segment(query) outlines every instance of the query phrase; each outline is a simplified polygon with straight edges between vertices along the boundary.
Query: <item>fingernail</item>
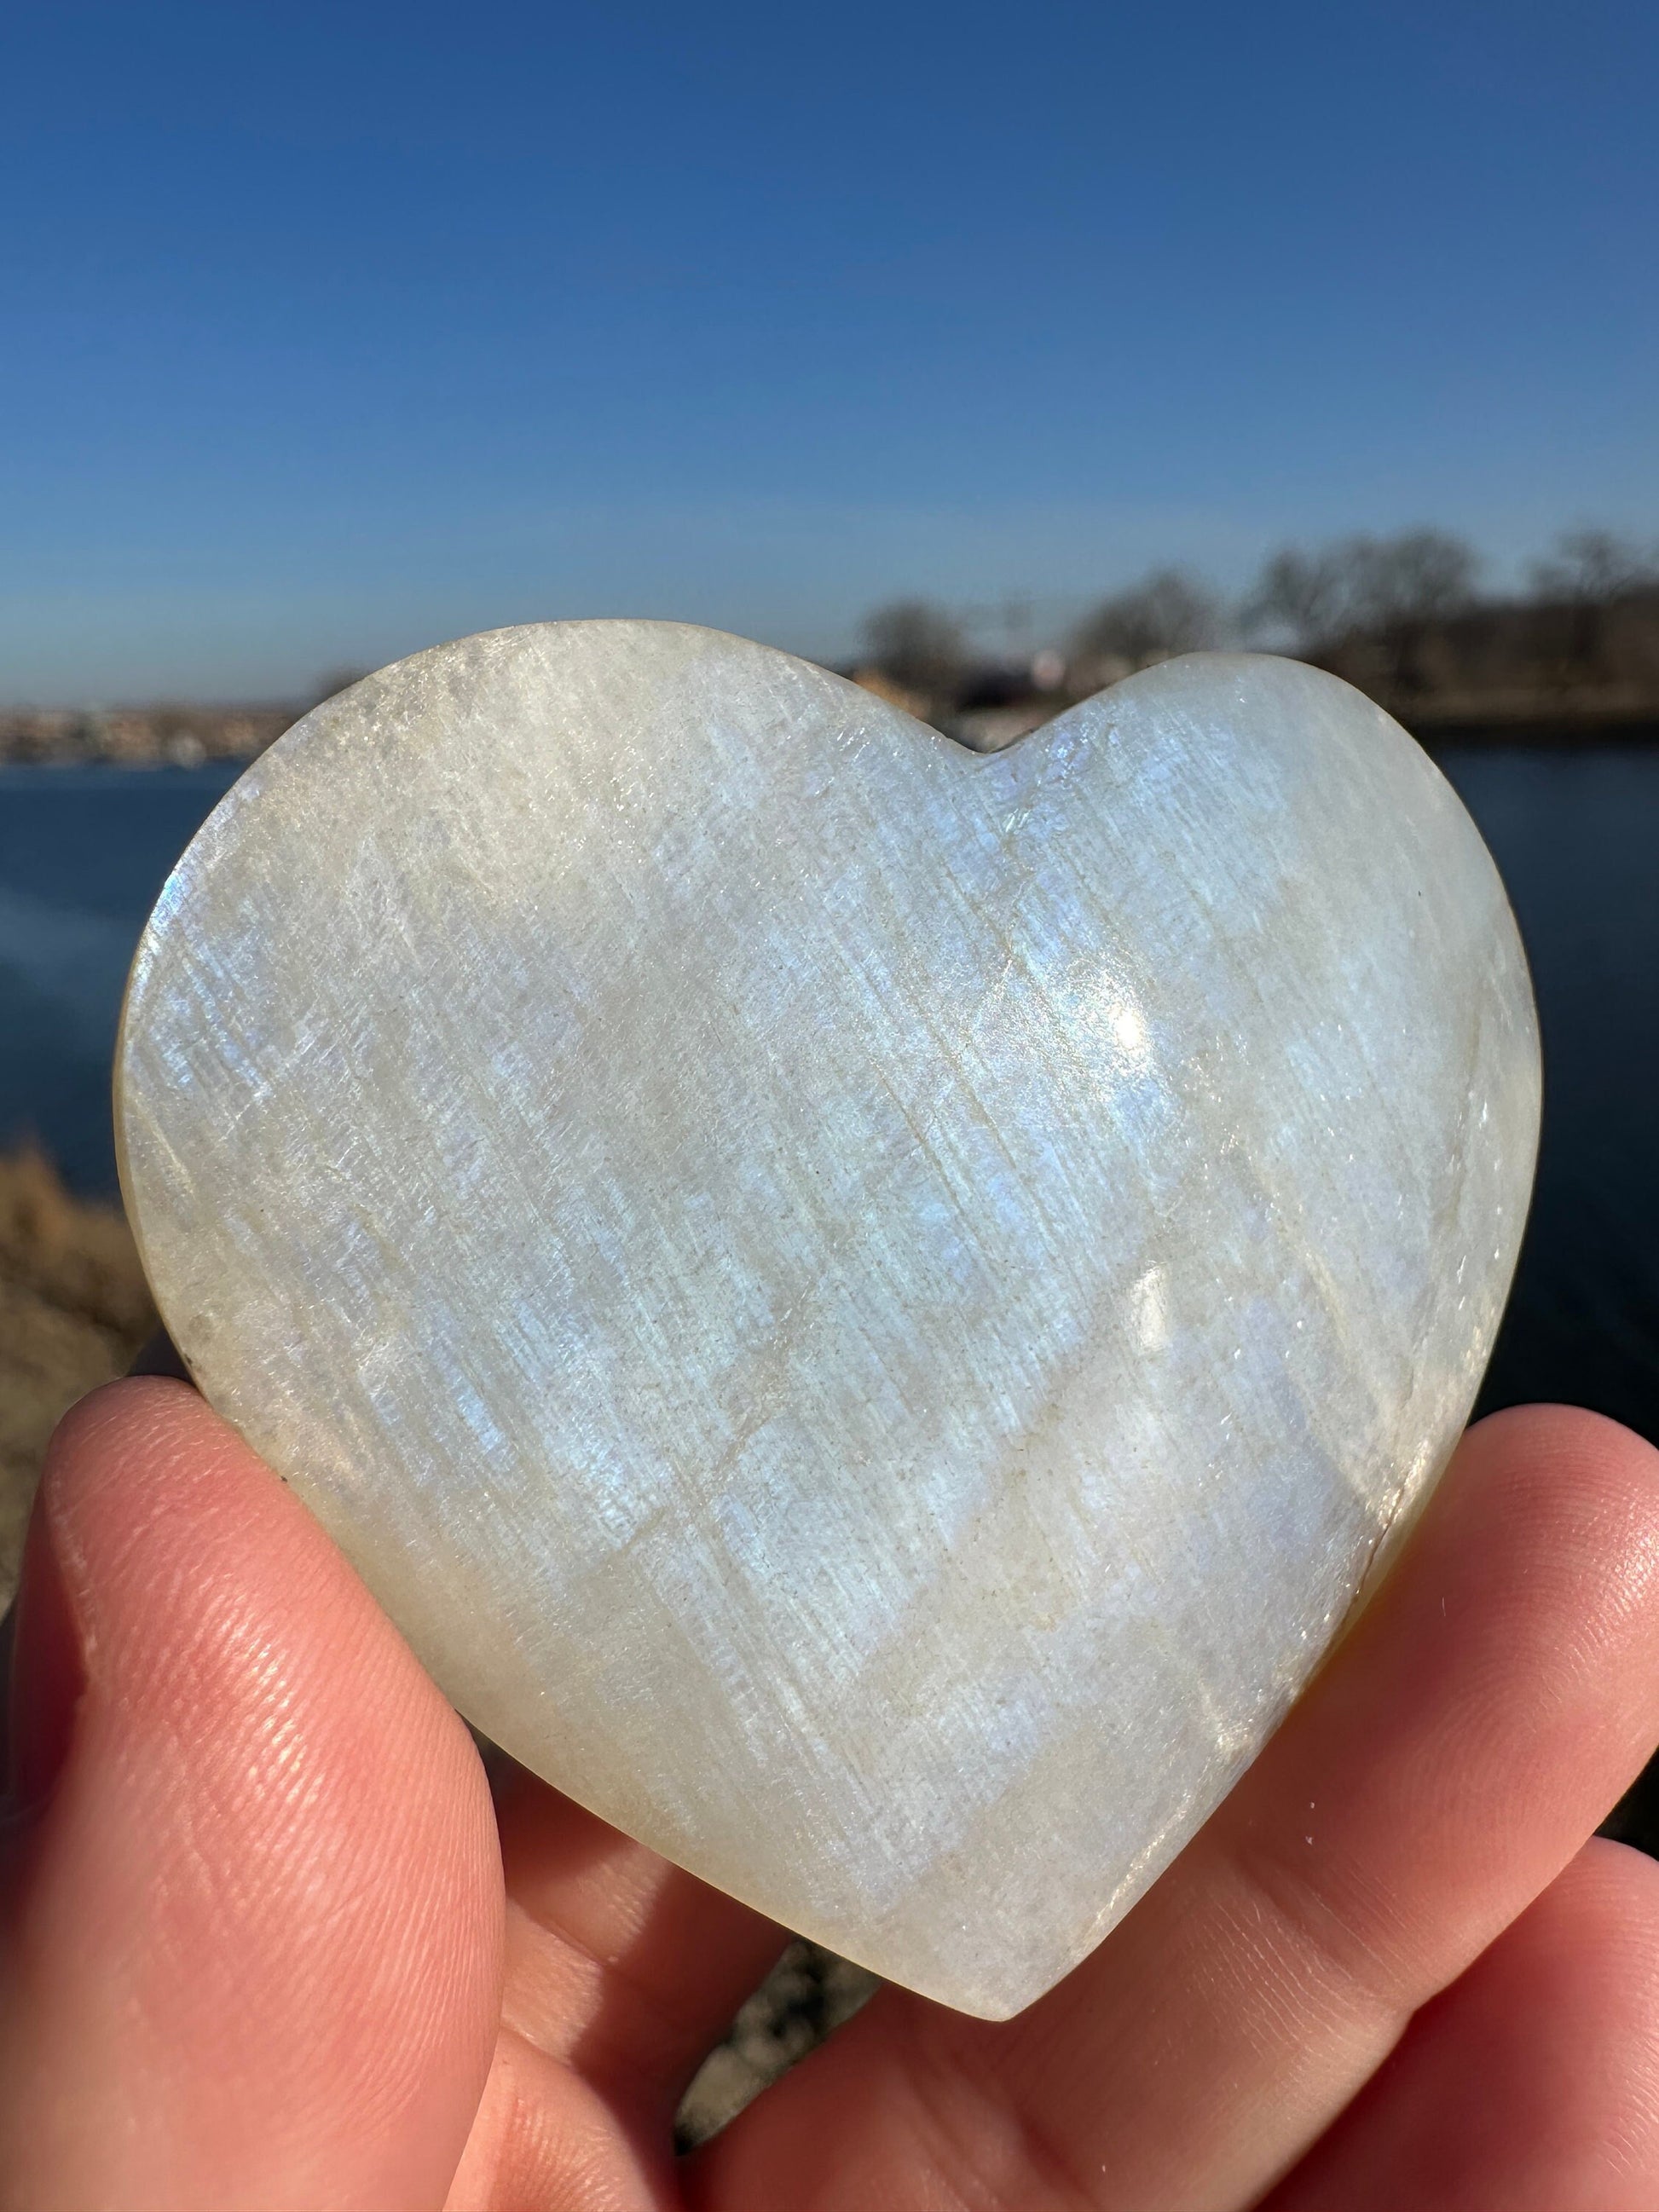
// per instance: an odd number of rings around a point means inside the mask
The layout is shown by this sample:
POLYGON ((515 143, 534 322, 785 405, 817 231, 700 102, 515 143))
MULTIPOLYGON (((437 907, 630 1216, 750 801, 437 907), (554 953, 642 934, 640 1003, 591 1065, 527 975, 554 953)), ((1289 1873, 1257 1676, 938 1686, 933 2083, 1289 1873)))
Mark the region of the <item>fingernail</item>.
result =
POLYGON ((9 1794, 14 1813, 37 1811, 52 1793, 72 1741, 76 1714, 85 1681, 79 1632, 52 1540, 48 1514, 38 1501, 27 1530, 15 1609, 8 1716, 9 1794))

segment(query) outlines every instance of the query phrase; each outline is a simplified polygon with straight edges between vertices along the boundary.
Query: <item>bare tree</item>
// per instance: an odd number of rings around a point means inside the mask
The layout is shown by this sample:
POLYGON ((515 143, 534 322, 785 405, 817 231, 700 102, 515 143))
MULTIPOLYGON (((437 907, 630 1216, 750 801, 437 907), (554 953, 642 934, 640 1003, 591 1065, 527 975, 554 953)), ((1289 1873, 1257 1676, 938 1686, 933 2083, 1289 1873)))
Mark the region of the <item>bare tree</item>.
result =
POLYGON ((1534 563, 1529 574, 1535 599, 1546 606, 1553 604, 1567 611, 1558 678, 1570 684, 1593 681, 1607 672, 1609 612, 1619 602, 1659 582, 1659 564, 1631 542, 1606 531, 1587 527, 1560 534, 1556 542, 1554 557, 1534 563))
POLYGON ((946 698, 960 688, 968 657, 961 629, 950 616, 927 601, 911 599, 894 603, 872 611, 863 624, 867 663, 896 684, 933 700, 946 698))
POLYGON ((1363 625, 1377 629, 1443 620, 1473 605, 1480 562, 1474 550, 1462 539, 1434 529, 1420 528, 1383 539, 1358 538, 1351 542, 1357 609, 1363 625))
POLYGON ((1659 582, 1659 560, 1629 540, 1605 530, 1586 527, 1559 535, 1553 556, 1533 563, 1528 574, 1534 594, 1541 600, 1603 606, 1623 596, 1659 582))
POLYGON ((1269 558, 1243 612, 1247 628, 1280 632, 1296 652, 1315 653, 1331 646, 1358 624, 1356 544, 1365 541, 1348 541, 1310 552, 1287 548, 1269 558))
POLYGON ((1214 594, 1200 581, 1176 568, 1153 572, 1140 583, 1105 600, 1079 625, 1073 641, 1073 658, 1080 662, 1113 659, 1139 668, 1188 651, 1200 650, 1217 642, 1223 628, 1223 611, 1214 594))
POLYGON ((1409 686, 1426 629, 1473 605, 1480 558, 1465 541, 1442 532, 1422 527, 1383 538, 1357 535, 1310 552, 1290 548, 1270 558, 1244 611, 1247 624, 1286 634, 1294 651, 1326 655, 1351 635, 1367 633, 1388 658, 1388 681, 1409 686))
POLYGON ((1425 653, 1432 629, 1474 605, 1480 559, 1467 542, 1443 532, 1425 528, 1403 532, 1388 539, 1358 541, 1357 594, 1363 624, 1381 659, 1382 684, 1394 693, 1419 693, 1433 686, 1425 653))

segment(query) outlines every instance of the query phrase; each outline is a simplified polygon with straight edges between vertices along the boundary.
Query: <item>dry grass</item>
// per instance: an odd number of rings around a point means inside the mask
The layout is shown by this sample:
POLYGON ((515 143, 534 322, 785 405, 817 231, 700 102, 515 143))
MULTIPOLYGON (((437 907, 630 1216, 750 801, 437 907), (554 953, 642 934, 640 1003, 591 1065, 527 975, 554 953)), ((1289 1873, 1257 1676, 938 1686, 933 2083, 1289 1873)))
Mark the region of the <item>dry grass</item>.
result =
POLYGON ((79 1201, 69 1193, 42 1154, 30 1149, 0 1158, 0 1609, 9 1601, 15 1584, 22 1537, 46 1441, 62 1413, 84 1392, 125 1371, 156 1320, 131 1237, 119 1207, 79 1201))

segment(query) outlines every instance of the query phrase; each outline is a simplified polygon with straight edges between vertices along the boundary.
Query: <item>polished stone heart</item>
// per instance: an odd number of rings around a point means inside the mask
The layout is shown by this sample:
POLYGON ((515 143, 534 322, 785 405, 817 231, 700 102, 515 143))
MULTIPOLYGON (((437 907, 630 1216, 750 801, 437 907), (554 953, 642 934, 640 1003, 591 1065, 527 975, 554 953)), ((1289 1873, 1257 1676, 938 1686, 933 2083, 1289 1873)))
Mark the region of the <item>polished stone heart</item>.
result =
POLYGON ((240 780, 167 884, 135 963, 118 1072, 125 1191, 161 1308, 205 1395, 312 1504, 460 1709, 522 1762, 698 1875, 900 1982, 990 2017, 1019 2009, 1088 1952, 1260 1749, 1438 1473, 1470 1408, 1510 1278, 1533 1170, 1540 1079, 1527 970, 1498 876, 1460 804, 1412 740, 1334 678, 1275 659, 1199 655, 1136 675, 999 757, 977 757, 823 670, 728 636, 671 624, 587 622, 503 630, 415 655, 317 708, 240 780))

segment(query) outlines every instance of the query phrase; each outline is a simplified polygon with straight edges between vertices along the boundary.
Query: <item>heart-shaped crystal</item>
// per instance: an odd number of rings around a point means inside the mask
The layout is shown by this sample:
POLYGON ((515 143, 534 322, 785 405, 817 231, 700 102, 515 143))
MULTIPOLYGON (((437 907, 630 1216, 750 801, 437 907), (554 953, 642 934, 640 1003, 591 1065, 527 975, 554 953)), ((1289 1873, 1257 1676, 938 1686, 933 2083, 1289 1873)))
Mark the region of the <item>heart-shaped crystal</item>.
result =
POLYGON ((672 624, 593 622, 502 630, 415 655, 315 709, 241 779, 167 884, 135 963, 118 1073, 125 1192, 161 1309, 208 1397, 312 1504, 460 1709, 514 1755, 604 1816, 713 1882, 898 1981, 986 2016, 1018 2010, 1082 1957, 1170 1856, 1264 1742, 1447 1456, 1474 1395, 1511 1273, 1532 1172, 1540 1088, 1534 1015, 1522 951, 1493 865, 1450 789, 1395 724, 1333 677, 1274 659, 1194 656, 1138 674, 998 757, 976 757, 823 670, 727 636, 672 624))

